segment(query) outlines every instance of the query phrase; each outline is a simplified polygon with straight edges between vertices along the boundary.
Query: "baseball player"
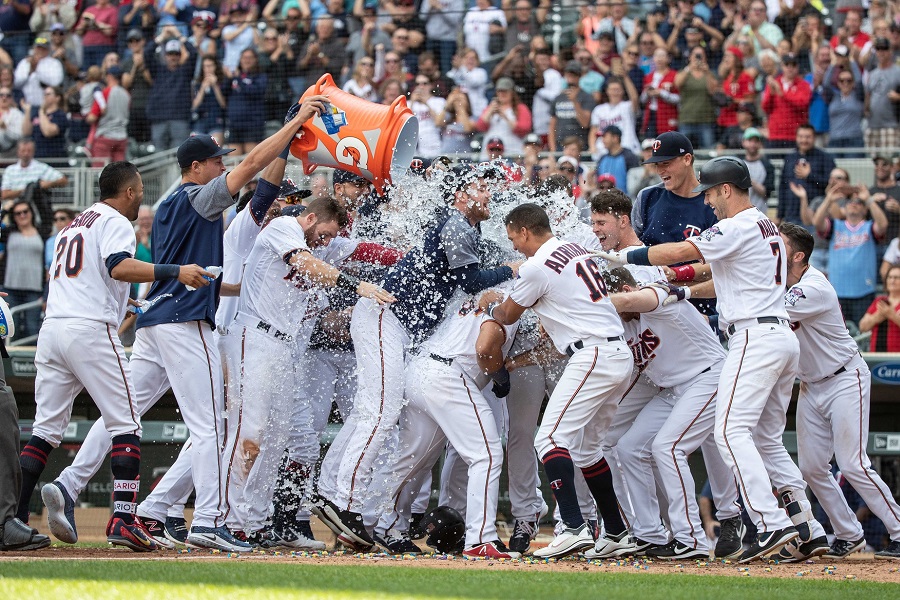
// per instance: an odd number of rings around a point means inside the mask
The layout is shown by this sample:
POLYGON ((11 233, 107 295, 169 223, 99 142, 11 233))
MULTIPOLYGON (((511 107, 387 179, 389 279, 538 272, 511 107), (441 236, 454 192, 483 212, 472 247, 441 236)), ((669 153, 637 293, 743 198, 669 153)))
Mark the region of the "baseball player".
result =
MULTIPOLYGON (((193 292, 180 285, 154 285, 148 295, 149 299, 166 293, 172 296, 138 318, 136 339, 131 360, 140 394, 157 397, 172 386, 193 442, 162 479, 180 478, 190 471, 197 497, 192 525, 186 541, 194 545, 229 551, 249 551, 252 546, 235 538, 223 524, 226 510, 225 481, 229 466, 222 464, 220 451, 224 441, 223 416, 223 392, 220 355, 212 333, 220 283, 216 283, 208 288, 193 292)), ((156 213, 152 237, 154 257, 168 260, 189 257, 201 264, 220 265, 223 261, 223 229, 221 213, 234 203, 234 195, 261 169, 276 159, 304 122, 324 109, 325 96, 312 96, 291 108, 281 130, 255 147, 233 171, 227 173, 221 157, 232 150, 223 149, 209 136, 192 136, 178 147, 177 157, 182 171, 182 183, 160 206, 156 213)))
POLYGON ((604 258, 614 263, 667 265, 699 260, 709 261, 722 321, 728 323, 729 347, 719 381, 714 437, 723 459, 732 470, 748 512, 759 532, 757 538, 738 560, 743 563, 771 554, 798 537, 805 543, 824 535, 824 530, 813 517, 803 493, 806 484, 781 442, 786 419, 786 410, 797 369, 799 350, 797 339, 790 330, 783 299, 786 271, 784 244, 773 223, 751 204, 748 191, 752 184, 746 163, 734 157, 719 157, 704 164, 694 193, 705 192, 705 200, 720 219, 716 225, 684 242, 657 245, 646 249, 604 253, 604 258), (770 492, 773 485, 787 500, 786 515, 770 492))
MULTIPOLYGON (((311 248, 327 245, 347 223, 346 211, 333 199, 315 199, 299 217, 281 217, 274 220, 261 232, 249 256, 243 279, 235 330, 229 333, 229 341, 236 342, 239 359, 234 370, 229 372, 229 420, 237 421, 235 447, 230 463, 232 471, 230 479, 231 519, 249 535, 262 529, 276 481, 277 469, 286 446, 293 398, 302 363, 298 354, 303 348, 295 339, 309 341, 317 310, 316 299, 306 292, 309 287, 336 285, 381 303, 391 302, 394 298, 374 285, 348 276, 311 255, 311 248), (273 365, 281 367, 281 372, 273 372, 273 365)), ((305 426, 305 454, 301 463, 311 468, 319 454, 318 441, 312 430, 312 417, 309 402, 300 400, 305 407, 306 423, 294 421, 293 426, 305 426)), ((297 538, 303 548, 307 539, 297 538)))
POLYGON ((505 324, 515 323, 527 308, 532 308, 557 349, 570 356, 567 366, 550 398, 535 439, 535 448, 543 463, 566 528, 550 545, 535 552, 536 557, 559 557, 593 546, 595 541, 580 511, 574 484, 574 467, 580 467, 602 517, 607 535, 622 536, 626 530, 618 509, 609 466, 601 454, 600 447, 618 401, 626 390, 634 363, 631 353, 624 341, 622 324, 609 299, 598 267, 590 253, 579 245, 562 241, 553 235, 546 212, 535 204, 523 204, 511 211, 504 220, 513 247, 529 258, 519 270, 519 277, 509 297, 490 311, 491 317, 505 324))
POLYGON ((361 299, 353 309, 351 332, 357 355, 359 385, 352 412, 326 455, 322 465, 319 492, 324 501, 313 511, 352 544, 365 548, 375 544, 362 522, 361 510, 371 479, 372 469, 386 438, 398 419, 403 402, 405 348, 411 341, 423 339, 439 322, 450 298, 458 287, 469 293, 476 293, 514 277, 516 264, 504 265, 494 269, 480 269, 477 248, 480 235, 478 224, 489 217, 490 194, 481 171, 464 167, 443 180, 449 205, 449 214, 424 235, 423 245, 409 252, 386 276, 384 288, 398 300, 388 309, 366 298, 361 299))
MULTIPOLYGON (((844 558, 866 546, 863 530, 830 471, 830 460, 833 455, 842 474, 860 495, 868 507, 884 524, 891 537, 890 546, 875 554, 875 558, 900 560, 900 510, 891 490, 873 469, 865 450, 868 438, 871 379, 868 368, 846 328, 835 291, 824 275, 808 263, 814 244, 813 237, 805 228, 789 223, 782 223, 779 229, 786 248, 787 277, 784 303, 801 348, 798 377, 801 381, 797 412, 798 461, 800 470, 831 521, 836 537, 825 555, 829 558, 844 558)), ((790 542, 778 555, 779 560, 785 562, 801 561, 816 553, 827 543, 822 539, 804 543, 790 542)))
MULTIPOLYGON (((638 503, 644 493, 656 494, 655 483, 650 476, 655 463, 668 501, 669 525, 673 539, 668 543, 647 548, 647 556, 669 560, 682 559, 708 559, 709 542, 703 529, 695 496, 695 485, 687 460, 689 454, 712 439, 718 382, 725 355, 724 350, 703 316, 689 303, 663 304, 669 295, 668 289, 653 287, 639 289, 628 269, 618 268, 604 275, 609 289, 620 293, 610 296, 613 303, 621 313, 640 313, 640 354, 649 358, 645 370, 647 377, 661 388, 660 392, 642 411, 635 423, 654 423, 654 415, 647 419, 647 413, 662 414, 662 422, 642 437, 644 443, 621 458, 623 463, 636 462, 649 474, 642 479, 634 475, 626 476, 633 502, 638 503), (648 490, 632 487, 649 478, 648 490)), ((711 451, 704 453, 704 459, 718 502, 718 520, 727 523, 736 518, 734 534, 719 537, 731 541, 729 548, 717 547, 717 558, 733 558, 740 554, 742 536, 737 492, 732 474, 720 456, 713 440, 711 451)))
MULTIPOLYGON (((192 452, 190 438, 185 444, 171 470, 173 474, 162 479, 146 499, 138 505, 137 514, 144 527, 159 547, 170 548, 184 544, 187 537, 184 515, 184 504, 194 487, 190 467, 192 452)), ((239 290, 240 274, 245 259, 261 226, 262 221, 274 202, 279 190, 276 184, 269 182, 278 181, 284 173, 286 152, 263 171, 246 211, 240 211, 226 232, 223 276, 229 277, 223 287, 239 290)), ((79 449, 72 464, 63 471, 52 485, 60 487, 67 498, 75 500, 100 468, 109 449, 109 441, 102 418, 96 421, 79 449)), ((143 416, 159 399, 165 390, 148 396, 142 390, 137 393, 139 414, 143 416)), ((223 302, 217 315, 224 322, 229 322, 235 318, 227 302, 223 302)), ((62 540, 74 544, 79 539, 73 523, 62 540)), ((225 299, 236 301, 237 295, 225 299)))
POLYGON ((400 480, 388 491, 393 501, 392 511, 384 513, 375 529, 376 538, 392 553, 419 552, 408 536, 410 509, 421 480, 427 476, 448 441, 468 467, 468 490, 465 515, 466 525, 464 558, 518 558, 520 554, 508 551, 499 539, 495 525, 503 453, 500 436, 491 407, 481 391, 492 381, 487 373, 497 373, 495 388, 502 394, 508 391, 509 378, 503 366, 503 358, 515 335, 516 326, 502 326, 486 316, 472 297, 458 299, 448 310, 448 314, 429 339, 416 348, 407 369, 406 395, 408 402, 400 422, 398 459, 391 466, 392 474, 400 480))
MULTIPOLYGON (((105 426, 112 439, 111 465, 114 479, 114 510, 107 526, 107 541, 139 552, 155 550, 156 545, 134 518, 139 481, 141 427, 129 365, 116 330, 125 315, 130 283, 176 279, 180 285, 205 286, 208 273, 196 265, 150 264, 133 259, 136 241, 131 221, 135 220, 143 197, 143 183, 135 165, 125 162, 113 162, 104 168, 99 178, 100 200, 58 234, 51 272, 46 316, 40 331, 36 358, 36 415, 32 436, 20 454, 23 477, 17 517, 27 523, 30 498, 51 451, 59 445, 69 421, 74 397, 86 388, 103 415, 105 426), (82 350, 90 347, 89 358, 82 350)), ((60 486, 50 485, 42 490, 52 533, 66 542, 71 528, 74 532, 73 504, 60 486)))

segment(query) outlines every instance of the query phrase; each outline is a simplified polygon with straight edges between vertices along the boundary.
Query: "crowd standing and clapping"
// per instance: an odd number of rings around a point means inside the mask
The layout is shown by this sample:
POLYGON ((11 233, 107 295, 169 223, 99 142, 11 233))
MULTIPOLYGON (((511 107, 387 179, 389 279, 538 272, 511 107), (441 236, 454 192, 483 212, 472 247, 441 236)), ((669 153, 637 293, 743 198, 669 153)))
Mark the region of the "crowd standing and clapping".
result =
POLYGON ((12 392, 1 387, 0 476, 0 542, 2 550, 39 550, 52 542, 29 525, 38 491, 54 538, 77 543, 74 507, 109 454, 115 487, 107 540, 140 553, 187 546, 237 552, 263 548, 323 549, 312 528, 313 516, 334 532, 339 546, 358 552, 421 553, 424 546, 470 558, 646 556, 662 560, 839 560, 869 546, 880 559, 900 560, 900 505, 866 456, 871 375, 850 332, 870 332, 870 352, 900 352, 900 120, 900 2, 675 0, 630 6, 623 1, 507 0, 149 0, 76 2, 11 0, 0 8, 0 141, 4 302, 31 308, 2 316, 18 338, 36 336, 35 427, 21 448, 12 392), (296 99, 326 74, 352 96, 388 105, 402 95, 420 124, 415 160, 382 191, 352 168, 312 177, 307 190, 287 177, 291 142, 306 122, 330 111, 327 95, 296 99), (148 496, 141 493, 141 418, 170 389, 191 436, 148 496), (49 456, 62 443, 75 396, 85 389, 101 412, 70 466, 38 489, 49 456), (154 209, 145 201, 141 173, 127 157, 173 149, 182 179, 154 209), (79 213, 65 206, 65 159, 83 151, 100 173, 98 201, 79 213), (794 380, 799 377, 796 464, 781 442, 794 380), (855 492, 883 526, 881 538, 868 536, 844 496, 855 492), (503 463, 507 468, 512 529, 505 540, 496 526, 503 463), (532 548, 552 495, 556 528, 548 546, 532 548), (320 445, 334 402, 344 424, 325 450, 320 445), (708 480, 713 508, 697 503, 695 476, 708 480), (700 449, 706 474, 691 469, 687 457, 700 449), (863 161, 875 172, 869 181, 850 172, 863 161), (440 481, 432 483, 432 467, 444 456, 440 481), (188 523, 183 506, 194 493, 194 513, 188 523), (428 511, 433 487, 439 490, 438 508, 428 511), (88 341, 89 359, 71 349, 88 341))

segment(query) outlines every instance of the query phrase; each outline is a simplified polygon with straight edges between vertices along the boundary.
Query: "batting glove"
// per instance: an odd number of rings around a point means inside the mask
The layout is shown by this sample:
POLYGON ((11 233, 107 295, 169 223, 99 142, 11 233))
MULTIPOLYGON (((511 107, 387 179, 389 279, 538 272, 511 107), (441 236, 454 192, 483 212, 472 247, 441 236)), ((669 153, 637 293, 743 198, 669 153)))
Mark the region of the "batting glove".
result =
POLYGON ((690 299, 691 295, 691 288, 686 286, 678 286, 668 283, 667 285, 669 289, 669 295, 662 303, 664 306, 669 305, 675 302, 690 299))
POLYGON ((623 265, 628 264, 627 251, 606 251, 601 250, 591 253, 600 258, 609 263, 610 268, 614 268, 623 265))
POLYGON ((492 392, 499 398, 504 398, 509 395, 511 387, 510 376, 505 366, 500 369, 491 375, 493 381, 492 392))

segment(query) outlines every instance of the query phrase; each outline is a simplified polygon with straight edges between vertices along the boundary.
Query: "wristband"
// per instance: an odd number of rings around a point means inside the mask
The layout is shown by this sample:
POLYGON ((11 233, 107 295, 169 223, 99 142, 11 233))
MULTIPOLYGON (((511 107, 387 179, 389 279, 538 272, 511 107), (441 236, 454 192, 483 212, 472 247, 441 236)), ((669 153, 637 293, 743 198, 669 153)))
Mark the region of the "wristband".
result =
POLYGON ((493 312, 496 307, 500 304, 496 302, 489 304, 485 310, 485 311, 487 315, 490 319, 494 319, 493 312))
POLYGON ((289 143, 279 155, 278 158, 280 158, 286 160, 288 159, 289 151, 290 153, 291 143, 289 143))
POLYGON ((180 272, 180 265, 176 264, 154 264, 154 280, 178 279, 180 272))
POLYGON ((649 260, 649 247, 646 247, 629 251, 626 256, 628 263, 643 266, 652 266, 649 260))
POLYGON ((672 267, 672 269, 675 273, 675 277, 674 281, 679 282, 684 282, 693 281, 695 276, 695 268, 691 265, 682 265, 684 266, 672 267))
POLYGON ((360 284, 360 280, 356 278, 342 272, 338 275, 336 283, 336 287, 344 289, 355 293, 360 284))

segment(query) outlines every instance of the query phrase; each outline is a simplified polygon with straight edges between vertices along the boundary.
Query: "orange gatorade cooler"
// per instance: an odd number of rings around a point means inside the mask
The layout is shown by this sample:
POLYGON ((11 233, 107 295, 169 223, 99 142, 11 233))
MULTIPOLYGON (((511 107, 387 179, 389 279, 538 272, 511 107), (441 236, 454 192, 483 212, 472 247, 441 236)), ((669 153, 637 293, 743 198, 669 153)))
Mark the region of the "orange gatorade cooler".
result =
POLYGON ((379 193, 396 177, 406 172, 415 153, 418 136, 418 120, 407 106, 405 97, 401 96, 388 106, 367 101, 344 91, 335 85, 330 74, 325 74, 302 95, 300 102, 312 95, 325 95, 329 99, 325 114, 316 116, 303 125, 291 145, 291 153, 303 163, 305 174, 309 175, 319 166, 338 168, 356 173, 372 182, 379 193))

